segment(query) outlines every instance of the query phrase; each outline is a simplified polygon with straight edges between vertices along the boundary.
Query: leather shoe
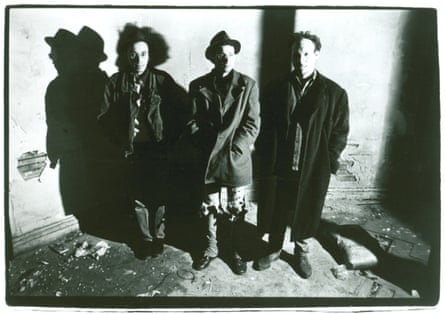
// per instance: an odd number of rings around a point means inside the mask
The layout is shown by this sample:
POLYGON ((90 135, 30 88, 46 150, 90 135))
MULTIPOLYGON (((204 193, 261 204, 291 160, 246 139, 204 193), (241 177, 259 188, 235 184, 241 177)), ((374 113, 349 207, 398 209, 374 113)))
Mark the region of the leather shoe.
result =
POLYGON ((238 275, 242 275, 242 274, 246 273, 247 269, 246 262, 244 261, 239 257, 235 257, 233 260, 233 272, 238 275))
POLYGON ((307 255, 306 253, 299 253, 295 254, 295 263, 296 261, 295 267, 297 272, 301 277, 305 279, 309 278, 312 274, 312 268, 308 260, 307 255))
POLYGON ((142 241, 138 246, 138 248, 136 252, 135 251, 135 256, 140 259, 144 260, 146 259, 152 255, 152 242, 148 241, 142 241))
POLYGON ((196 270, 202 270, 208 267, 208 266, 212 260, 216 258, 217 257, 212 257, 207 255, 203 255, 198 261, 194 263, 193 268, 196 270))
POLYGON ((281 250, 278 250, 260 258, 256 261, 254 262, 253 267, 256 270, 261 271, 270 268, 272 262, 280 258, 281 250))
POLYGON ((163 253, 164 249, 164 245, 163 240, 156 240, 153 242, 152 249, 152 257, 157 257, 161 255, 163 253))

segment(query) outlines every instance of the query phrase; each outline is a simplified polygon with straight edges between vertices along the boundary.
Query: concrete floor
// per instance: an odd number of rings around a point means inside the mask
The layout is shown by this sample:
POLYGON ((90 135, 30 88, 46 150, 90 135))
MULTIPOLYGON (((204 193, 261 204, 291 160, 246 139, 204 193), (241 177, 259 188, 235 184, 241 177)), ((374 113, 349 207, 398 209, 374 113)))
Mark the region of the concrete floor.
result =
POLYGON ((383 211, 378 204, 347 200, 327 200, 323 214, 323 230, 344 230, 346 234, 378 257, 378 265, 358 270, 345 269, 345 259, 334 251, 324 236, 310 239, 310 260, 313 267, 313 275, 308 279, 303 279, 297 275, 292 266, 292 246, 287 240, 281 258, 273 264, 271 268, 260 272, 252 268, 253 260, 262 254, 266 246, 267 236, 261 239, 256 232, 256 207, 254 203, 248 215, 241 253, 248 262, 248 272, 240 277, 232 272, 224 256, 213 261, 207 269, 198 272, 192 268, 192 262, 199 249, 194 243, 197 225, 196 220, 189 215, 170 217, 167 243, 164 254, 157 258, 139 259, 135 256, 134 221, 124 221, 121 214, 108 215, 108 222, 97 221, 91 226, 83 228, 85 232, 76 233, 49 245, 16 257, 7 267, 7 301, 10 306, 20 305, 107 308, 111 307, 138 308, 206 308, 285 307, 399 305, 430 305, 431 296, 436 292, 428 278, 435 275, 427 266, 431 248, 421 235, 383 211), (86 241, 90 253, 97 249, 96 244, 105 244, 102 256, 75 256, 76 249, 86 241))

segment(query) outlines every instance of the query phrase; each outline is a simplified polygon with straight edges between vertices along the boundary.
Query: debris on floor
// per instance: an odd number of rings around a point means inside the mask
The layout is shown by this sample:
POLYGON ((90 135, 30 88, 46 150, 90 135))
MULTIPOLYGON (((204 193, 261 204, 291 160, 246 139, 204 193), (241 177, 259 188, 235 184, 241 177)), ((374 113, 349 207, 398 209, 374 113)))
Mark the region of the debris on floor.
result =
POLYGON ((348 270, 345 264, 341 264, 341 265, 331 268, 331 271, 336 279, 342 280, 346 280, 348 276, 349 275, 348 270))
POLYGON ((87 241, 83 241, 76 249, 73 254, 75 258, 86 256, 90 256, 95 259, 98 260, 101 256, 105 255, 110 248, 109 244, 108 243, 104 241, 100 241, 94 246, 90 245, 87 241))
MULTIPOLYGON (((156 258, 139 259, 135 257, 133 247, 128 243, 84 233, 79 233, 15 258, 8 267, 8 293, 13 296, 39 296, 59 298, 76 296, 87 297, 138 297, 134 304, 142 304, 143 298, 160 300, 166 297, 228 297, 233 296, 251 298, 285 297, 289 298, 310 297, 343 298, 418 298, 425 293, 418 281, 406 282, 411 279, 391 276, 396 268, 403 277, 405 272, 415 274, 416 264, 401 265, 402 259, 394 260, 383 258, 393 253, 424 260, 429 256, 429 248, 413 232, 392 220, 388 220, 385 212, 380 213, 379 208, 365 212, 367 206, 346 206, 336 203, 327 212, 330 218, 335 217, 336 229, 329 230, 330 238, 334 244, 331 252, 318 237, 310 240, 314 273, 311 278, 303 280, 295 271, 292 264, 292 259, 285 254, 271 266, 270 270, 259 272, 252 268, 255 252, 247 259, 248 273, 244 276, 238 276, 233 273, 228 262, 222 257, 217 258, 208 269, 195 272, 192 267, 193 256, 183 240, 183 233, 179 233, 175 243, 172 239, 167 239, 164 254, 156 258), (363 225, 344 225, 353 221, 354 214, 363 225), (389 269, 388 273, 381 272, 381 266, 389 269), (345 219, 348 210, 355 212, 345 219), (406 240, 407 245, 396 237, 400 233, 400 239, 406 240), (377 267, 370 268, 378 259, 377 267)), ((268 233, 262 237, 262 243, 268 243, 268 233)), ((287 250, 292 253, 293 246, 287 250)))

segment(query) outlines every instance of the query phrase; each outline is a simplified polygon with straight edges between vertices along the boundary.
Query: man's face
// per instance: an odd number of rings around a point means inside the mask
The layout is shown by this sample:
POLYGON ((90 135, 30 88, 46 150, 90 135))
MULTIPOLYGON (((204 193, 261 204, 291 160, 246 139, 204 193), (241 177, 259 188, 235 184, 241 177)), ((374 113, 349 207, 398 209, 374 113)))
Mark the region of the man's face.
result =
POLYGON ((222 74, 222 76, 226 76, 228 74, 233 70, 235 63, 236 59, 235 48, 231 45, 224 45, 215 49, 215 54, 212 60, 215 66, 215 69, 217 73, 222 74))
POLYGON ((306 78, 310 76, 314 72, 317 59, 319 55, 319 51, 315 51, 315 44, 311 40, 303 38, 299 43, 295 43, 292 47, 292 61, 298 76, 302 78, 306 78))
POLYGON ((146 69, 149 61, 149 48, 146 42, 140 41, 139 41, 130 46, 130 47, 128 51, 128 58, 131 70, 135 71, 139 75, 143 73, 146 69))

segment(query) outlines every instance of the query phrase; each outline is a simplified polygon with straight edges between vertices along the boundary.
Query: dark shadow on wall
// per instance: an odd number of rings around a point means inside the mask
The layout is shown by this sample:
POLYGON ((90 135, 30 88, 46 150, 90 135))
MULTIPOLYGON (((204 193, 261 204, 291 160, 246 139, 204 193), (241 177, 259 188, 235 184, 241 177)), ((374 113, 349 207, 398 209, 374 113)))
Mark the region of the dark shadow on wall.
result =
POLYGON ((432 300, 437 300, 439 290, 439 277, 440 207, 440 124, 439 79, 437 36, 437 19, 435 10, 429 9, 419 9, 410 11, 396 49, 400 53, 394 57, 398 62, 398 66, 393 74, 392 81, 394 93, 387 112, 385 136, 377 178, 377 185, 386 191, 384 201, 385 208, 390 212, 412 226, 416 230, 422 234, 432 247, 432 252, 430 257, 431 295, 432 300))
POLYGON ((263 91, 266 86, 273 80, 289 72, 291 63, 289 46, 290 36, 294 31, 295 17, 295 8, 270 8, 263 11, 262 22, 262 40, 261 51, 259 85, 260 83, 260 91, 263 91))
MULTIPOLYGON (((291 35, 294 31, 295 19, 295 8, 271 8, 263 10, 262 25, 262 38, 259 81, 260 93, 260 100, 264 91, 268 90, 268 85, 278 78, 288 73, 291 69, 291 65, 289 44, 291 35)), ((267 140, 268 118, 270 118, 273 108, 268 108, 261 101, 261 118, 262 124, 260 134, 256 143, 256 149, 253 160, 254 172, 254 178, 253 197, 258 203, 258 225, 260 232, 268 232, 274 198, 274 178, 266 177, 264 173, 268 172, 266 168, 271 162, 264 156, 268 156, 267 151, 270 150, 270 145, 267 140)))

